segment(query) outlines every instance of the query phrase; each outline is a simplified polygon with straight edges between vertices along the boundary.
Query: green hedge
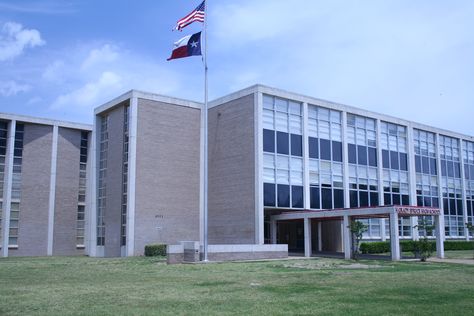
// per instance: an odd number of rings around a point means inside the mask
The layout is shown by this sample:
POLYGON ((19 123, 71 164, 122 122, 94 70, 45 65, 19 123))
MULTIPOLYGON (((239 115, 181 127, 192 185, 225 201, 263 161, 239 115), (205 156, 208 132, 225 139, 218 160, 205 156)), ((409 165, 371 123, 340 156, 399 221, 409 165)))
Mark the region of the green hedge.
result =
POLYGON ((145 248, 145 256, 166 256, 166 249, 167 249, 165 244, 153 244, 149 245, 146 245, 145 248))
MULTIPOLYGON (((365 242, 361 243, 360 248, 361 253, 365 254, 369 254, 384 253, 390 252, 390 241, 383 242, 365 242)), ((474 250, 474 241, 444 241, 444 251, 455 250, 474 250)), ((412 252, 416 250, 415 248, 418 247, 418 243, 411 240, 401 240, 400 243, 401 251, 412 252)), ((430 240, 429 242, 434 252, 436 249, 436 243, 434 240, 430 240)))

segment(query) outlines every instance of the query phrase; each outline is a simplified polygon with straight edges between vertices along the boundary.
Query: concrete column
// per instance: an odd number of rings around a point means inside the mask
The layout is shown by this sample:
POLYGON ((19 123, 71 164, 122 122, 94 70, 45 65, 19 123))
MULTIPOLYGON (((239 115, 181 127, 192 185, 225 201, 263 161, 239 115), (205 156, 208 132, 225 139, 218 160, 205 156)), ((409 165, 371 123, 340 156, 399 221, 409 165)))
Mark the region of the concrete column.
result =
POLYGON ((469 235, 469 231, 465 224, 468 222, 467 209, 466 196, 465 175, 463 153, 463 148, 464 144, 462 139, 459 139, 460 145, 459 149, 460 147, 461 168, 460 173, 461 171, 461 183, 462 193, 463 213, 464 233, 466 240, 468 241, 470 240, 469 235))
POLYGON ((271 220, 270 223, 271 242, 273 244, 277 244, 277 221, 275 220, 271 220))
POLYGON ((322 252, 322 222, 320 221, 318 221, 318 251, 321 252, 322 252))
POLYGON ((310 209, 310 190, 309 167, 309 152, 308 135, 309 137, 308 130, 308 104, 303 102, 303 117, 302 115, 303 123, 303 131, 302 135, 303 143, 303 181, 304 187, 303 185, 304 191, 304 209, 310 209))
MULTIPOLYGON (((441 163, 439 144, 440 138, 438 133, 435 134, 436 150, 437 169, 438 187, 438 191, 439 207, 441 212, 441 216, 443 216, 443 221, 442 219, 443 226, 444 224, 444 209, 443 205, 442 186, 441 163)), ((445 240, 445 229, 444 226, 441 232, 440 231, 443 241, 445 240)))
POLYGON ((311 257, 312 253, 311 238, 311 219, 309 218, 304 218, 304 245, 305 257, 311 257))
POLYGON ((126 241, 126 256, 134 256, 135 236, 135 218, 136 184, 136 164, 137 158, 136 154, 137 144, 138 109, 138 99, 134 97, 130 99, 129 118, 129 142, 128 163, 127 196, 127 210, 126 241))
POLYGON ((347 129, 347 112, 343 111, 342 114, 342 149, 343 157, 343 175, 344 197, 344 208, 350 208, 350 204, 349 183, 349 165, 348 152, 347 129))
POLYGON ((8 133, 6 159, 5 165, 4 192, 3 208, 2 225, 2 232, 3 236, 2 243, 2 252, 1 250, 2 257, 8 257, 9 234, 10 224, 11 201, 12 181, 13 170, 14 152, 14 148, 16 125, 16 121, 12 120, 9 125, 8 133))
MULTIPOLYGON (((376 119, 376 129, 377 151, 377 167, 378 187, 379 201, 379 205, 384 205, 383 178, 383 165, 382 158, 381 137, 381 123, 380 119, 376 119)), ((382 236, 383 240, 386 237, 382 236)))
POLYGON ((390 214, 390 234, 391 252, 391 256, 392 260, 396 261, 400 260, 400 247, 399 242, 398 221, 398 214, 397 214, 394 209, 390 214))
MULTIPOLYGON (((255 125, 254 129, 255 145, 255 216, 255 244, 264 244, 264 222, 263 177, 263 94, 257 91, 254 95, 254 117, 255 125)), ((203 173, 201 177, 205 177, 203 173)))
POLYGON ((343 219, 343 238, 344 248, 343 246, 344 252, 344 258, 347 260, 351 259, 352 255, 351 250, 351 234, 349 224, 350 226, 349 216, 344 214, 343 219))
POLYGON ((444 227, 444 215, 442 214, 438 216, 434 216, 435 221, 435 225, 436 245, 437 257, 440 258, 444 258, 444 241, 443 237, 444 227))
POLYGON ((94 257, 98 256, 97 247, 97 189, 99 173, 98 164, 100 160, 99 158, 100 154, 100 130, 101 122, 99 116, 94 116, 94 122, 90 148, 91 148, 89 171, 88 190, 89 199, 88 210, 88 217, 89 235, 87 236, 89 243, 88 252, 89 256, 94 257))
POLYGON ((58 138, 58 125, 54 125, 53 128, 52 146, 51 163, 50 185, 49 198, 48 223, 47 253, 48 257, 53 255, 53 253, 54 224, 55 206, 55 194, 56 184, 57 162, 58 138))
POLYGON ((385 218, 381 218, 380 221, 380 227, 381 241, 386 241, 386 230, 385 228, 386 220, 385 218))
MULTIPOLYGON (((415 162, 414 143, 413 128, 411 122, 407 127, 407 138, 408 142, 407 147, 408 165, 409 189, 409 193, 410 205, 416 205, 416 177, 415 162)), ((412 236, 414 239, 413 233, 412 229, 412 236)))
POLYGON ((418 218, 417 216, 414 216, 410 217, 410 222, 412 229, 412 240, 416 240, 415 241, 419 240, 419 236, 418 223, 418 218))

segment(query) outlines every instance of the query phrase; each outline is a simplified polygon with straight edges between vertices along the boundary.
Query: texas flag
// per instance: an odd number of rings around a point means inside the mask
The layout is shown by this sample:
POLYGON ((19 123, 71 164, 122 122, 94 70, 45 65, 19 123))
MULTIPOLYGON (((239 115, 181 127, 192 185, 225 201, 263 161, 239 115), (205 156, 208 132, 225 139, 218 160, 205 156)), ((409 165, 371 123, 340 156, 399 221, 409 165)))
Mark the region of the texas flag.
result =
POLYGON ((174 46, 171 57, 167 59, 168 61, 174 59, 182 58, 191 56, 202 55, 201 50, 201 31, 192 35, 186 36, 174 43, 174 46))

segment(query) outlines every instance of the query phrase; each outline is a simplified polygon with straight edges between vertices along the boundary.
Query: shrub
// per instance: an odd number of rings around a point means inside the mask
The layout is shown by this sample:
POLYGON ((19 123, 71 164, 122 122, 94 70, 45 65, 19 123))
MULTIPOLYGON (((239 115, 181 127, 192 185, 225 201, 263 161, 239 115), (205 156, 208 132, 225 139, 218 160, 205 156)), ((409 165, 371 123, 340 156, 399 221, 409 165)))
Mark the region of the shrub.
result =
POLYGON ((390 243, 388 242, 365 242, 360 244, 360 251, 364 254, 373 254, 390 252, 390 243))
MULTIPOLYGON (((386 241, 384 242, 364 242, 360 244, 360 251, 364 254, 369 254, 386 253, 390 252, 390 241, 386 241)), ((474 241, 444 241, 444 251, 457 250, 474 250, 474 241)), ((419 250, 419 243, 411 240, 401 240, 400 243, 401 250, 407 252, 415 252, 419 250)), ((429 250, 436 251, 436 240, 428 240, 429 250)))
POLYGON ((145 248, 145 256, 166 256, 166 250, 167 248, 165 244, 153 244, 149 245, 146 245, 145 248))

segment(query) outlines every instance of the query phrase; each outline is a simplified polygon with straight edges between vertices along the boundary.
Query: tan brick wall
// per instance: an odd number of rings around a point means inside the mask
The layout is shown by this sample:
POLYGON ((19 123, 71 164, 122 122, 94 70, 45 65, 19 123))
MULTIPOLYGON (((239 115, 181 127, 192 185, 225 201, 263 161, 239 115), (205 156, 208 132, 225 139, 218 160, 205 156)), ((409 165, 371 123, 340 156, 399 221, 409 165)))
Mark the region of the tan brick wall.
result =
POLYGON ((254 94, 218 106, 209 110, 209 243, 216 244, 255 244, 255 147, 254 124, 254 94))
POLYGON ((143 254, 144 246, 151 243, 161 243, 174 244, 186 240, 199 240, 199 179, 200 157, 200 110, 193 108, 163 103, 149 100, 138 99, 138 119, 136 185, 135 236, 135 255, 143 254))

